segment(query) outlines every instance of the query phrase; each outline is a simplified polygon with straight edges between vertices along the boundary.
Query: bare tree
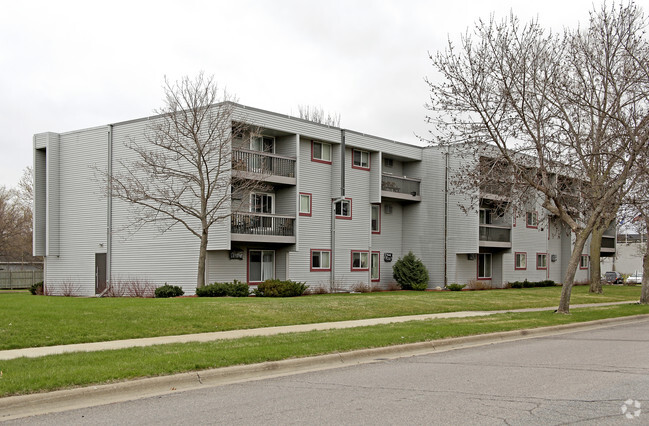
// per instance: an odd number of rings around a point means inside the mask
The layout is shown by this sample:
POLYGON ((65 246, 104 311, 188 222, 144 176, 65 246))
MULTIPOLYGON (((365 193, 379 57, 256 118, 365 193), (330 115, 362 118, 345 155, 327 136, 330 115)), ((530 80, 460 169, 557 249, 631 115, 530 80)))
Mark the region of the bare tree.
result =
POLYGON ((132 224, 136 230, 143 225, 152 223, 159 225, 162 232, 176 225, 181 225, 200 240, 197 277, 197 287, 205 286, 205 270, 209 230, 213 225, 230 217, 233 207, 231 203, 231 187, 236 186, 241 192, 258 184, 252 179, 237 179, 232 167, 232 142, 234 137, 250 131, 249 127, 239 121, 233 121, 234 100, 226 91, 220 92, 213 77, 206 77, 201 73, 194 80, 187 77, 173 83, 165 79, 165 104, 147 127, 143 143, 132 137, 126 146, 136 154, 134 161, 120 160, 121 169, 108 177, 113 196, 129 203, 137 210, 132 224))
POLYGON ((7 189, 4 187, 0 187, 0 259, 11 261, 18 261, 33 260, 32 253, 32 213, 31 206, 28 206, 21 202, 18 192, 14 189, 7 189))
POLYGON ((334 127, 340 127, 340 114, 336 113, 326 113, 322 107, 317 107, 306 105, 299 105, 298 108, 299 116, 300 118, 334 127))
POLYGON ((450 42, 446 50, 430 57, 441 78, 441 83, 427 79, 431 92, 429 123, 434 124, 433 142, 441 145, 458 144, 475 152, 475 146, 490 145, 489 155, 495 164, 505 164, 511 176, 508 180, 492 180, 492 184, 507 186, 513 202, 540 197, 544 209, 564 223, 576 237, 564 280, 558 312, 568 313, 572 286, 583 248, 594 227, 600 222, 632 173, 636 158, 646 148, 649 119, 647 112, 649 88, 646 71, 649 66, 649 47, 643 32, 646 22, 639 8, 632 3, 627 6, 604 7, 591 13, 590 25, 584 30, 565 31, 562 36, 548 33, 536 21, 523 26, 514 15, 504 21, 478 21, 473 34, 464 34, 459 47, 450 42))

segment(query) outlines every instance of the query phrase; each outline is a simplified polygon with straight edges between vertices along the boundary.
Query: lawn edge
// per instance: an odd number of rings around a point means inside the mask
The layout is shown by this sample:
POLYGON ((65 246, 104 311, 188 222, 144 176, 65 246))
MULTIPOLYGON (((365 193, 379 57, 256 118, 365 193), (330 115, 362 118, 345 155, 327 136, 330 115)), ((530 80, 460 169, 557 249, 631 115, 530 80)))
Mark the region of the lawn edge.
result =
POLYGON ((97 385, 23 395, 12 396, 0 398, 0 421, 4 421, 42 414, 66 411, 85 407, 102 405, 169 394, 177 392, 291 375, 393 359, 479 346, 601 328, 614 324, 620 325, 649 319, 649 314, 642 314, 559 325, 474 335, 342 352, 337 352, 329 354, 244 365, 233 366, 161 376, 136 379, 101 385, 97 385))

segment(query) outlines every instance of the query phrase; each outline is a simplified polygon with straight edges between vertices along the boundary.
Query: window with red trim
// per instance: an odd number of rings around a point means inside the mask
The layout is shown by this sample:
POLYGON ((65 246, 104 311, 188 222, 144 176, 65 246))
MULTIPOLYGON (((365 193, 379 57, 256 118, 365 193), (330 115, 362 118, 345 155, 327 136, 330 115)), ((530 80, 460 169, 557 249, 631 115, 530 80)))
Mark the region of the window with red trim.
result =
POLYGON ((351 250, 351 271, 369 271, 369 251, 355 251, 351 250))
POLYGON ((336 218, 341 219, 348 219, 348 220, 352 219, 352 201, 349 197, 348 199, 341 200, 335 203, 335 212, 336 218))
POLYGON ((380 252, 376 251, 373 251, 371 255, 371 280, 374 282, 380 281, 380 252))
POLYGON ((312 216, 312 193, 307 193, 299 192, 299 216, 312 216))
POLYGON ((515 270, 526 270, 527 266, 527 253, 525 252, 516 252, 515 255, 515 270))
POLYGON ((537 228, 538 226, 538 214, 535 210, 534 212, 527 212, 526 215, 526 227, 529 228, 537 228))
POLYGON ((311 141, 311 161, 318 162, 328 164, 332 164, 332 148, 331 144, 320 142, 315 141, 311 141))
POLYGON ((539 270, 543 270, 547 269, 547 253, 537 253, 536 256, 537 257, 536 261, 537 269, 539 270))
POLYGON ((380 204, 373 204, 371 207, 371 229, 373 234, 380 234, 381 230, 381 208, 380 204))
POLYGON ((310 268, 311 272, 322 271, 331 271, 331 250, 327 249, 312 249, 311 252, 310 268))
POLYGON ((366 151, 354 149, 352 151, 352 168, 362 169, 366 170, 370 170, 370 152, 366 151))

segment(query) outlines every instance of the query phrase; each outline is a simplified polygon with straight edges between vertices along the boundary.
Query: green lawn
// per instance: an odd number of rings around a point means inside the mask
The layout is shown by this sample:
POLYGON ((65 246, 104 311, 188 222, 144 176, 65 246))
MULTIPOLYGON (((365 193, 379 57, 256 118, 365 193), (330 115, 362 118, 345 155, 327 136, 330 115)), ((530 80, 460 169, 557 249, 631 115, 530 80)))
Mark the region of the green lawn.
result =
MULTIPOLYGON (((464 292, 393 292, 362 294, 338 294, 318 295, 295 298, 195 298, 155 299, 120 298, 76 298, 35 296, 25 293, 0 293, 0 350, 41 346, 218 331, 285 325, 468 310, 493 310, 558 306, 561 287, 464 292)), ((589 294, 586 285, 573 288, 571 304, 633 300, 639 300, 641 287, 606 286, 604 295, 589 294)))
POLYGON ((162 375, 242 364, 248 364, 366 348, 379 347, 468 335, 563 324, 606 318, 642 314, 649 314, 649 305, 622 305, 582 309, 574 309, 572 315, 557 315, 551 312, 510 313, 481 317, 421 321, 347 329, 293 333, 264 337, 254 337, 215 342, 160 345, 148 347, 86 353, 75 353, 33 358, 23 358, 0 362, 0 369, 3 373, 0 383, 0 397, 16 394, 28 393, 162 375))

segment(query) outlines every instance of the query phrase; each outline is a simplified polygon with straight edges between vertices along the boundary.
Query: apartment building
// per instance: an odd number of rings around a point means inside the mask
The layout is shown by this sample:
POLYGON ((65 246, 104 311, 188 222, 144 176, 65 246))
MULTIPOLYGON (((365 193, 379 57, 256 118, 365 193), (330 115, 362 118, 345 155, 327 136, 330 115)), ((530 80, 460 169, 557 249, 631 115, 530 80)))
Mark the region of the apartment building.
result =
MULTIPOLYGON (((464 160, 460 156, 440 148, 424 148, 241 105, 234 105, 232 120, 249 122, 260 130, 253 135, 235 135, 232 140, 231 173, 240 179, 264 180, 263 190, 241 193, 232 187, 231 216, 210 228, 207 259, 206 282, 244 280, 252 286, 269 278, 306 281, 309 286, 335 290, 349 290, 361 282, 384 287, 393 282, 392 267, 398 258, 411 251, 421 258, 430 272, 429 289, 451 283, 478 281, 498 288, 511 281, 552 279, 560 282, 572 248, 572 237, 557 220, 547 216, 537 204, 524 211, 496 208, 489 200, 496 196, 479 187, 480 205, 466 210, 469 194, 458 195, 448 190, 450 172, 464 160)), ((34 135, 35 210, 34 219, 34 254, 45 257, 45 283, 52 292, 73 286, 77 294, 89 296, 101 293, 109 281, 141 279, 160 285, 167 283, 181 285, 189 295, 195 290, 199 240, 180 225, 164 231, 152 223, 133 230, 132 207, 111 195, 97 175, 98 169, 110 174, 135 155, 126 142, 145 143, 145 132, 152 117, 64 133, 43 133, 34 135)), ((587 279, 588 257, 585 253, 576 279, 587 279)))

